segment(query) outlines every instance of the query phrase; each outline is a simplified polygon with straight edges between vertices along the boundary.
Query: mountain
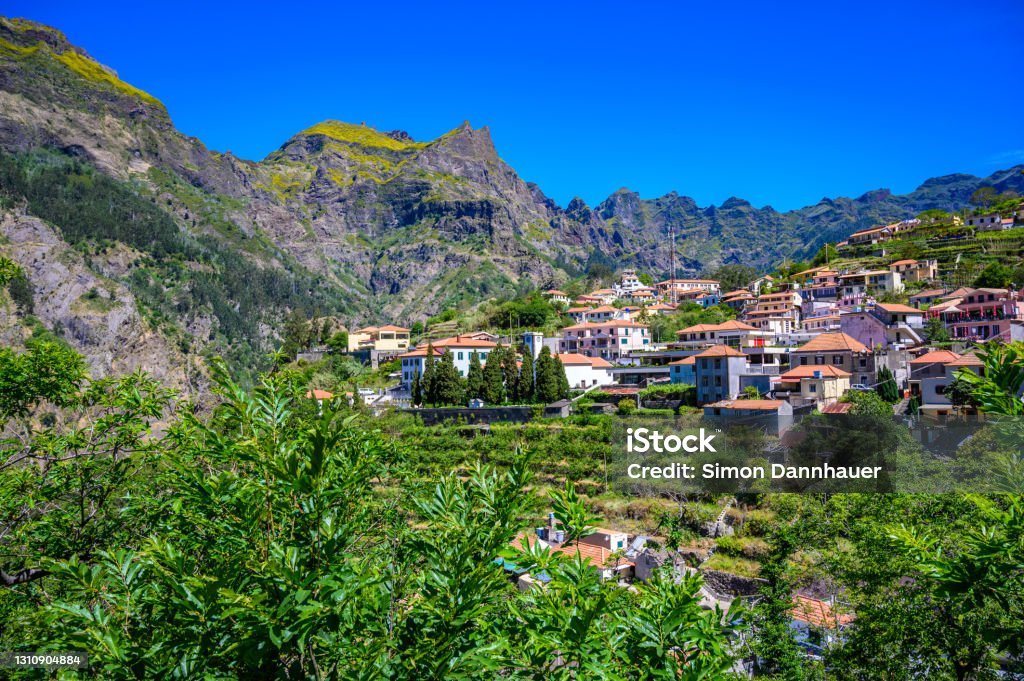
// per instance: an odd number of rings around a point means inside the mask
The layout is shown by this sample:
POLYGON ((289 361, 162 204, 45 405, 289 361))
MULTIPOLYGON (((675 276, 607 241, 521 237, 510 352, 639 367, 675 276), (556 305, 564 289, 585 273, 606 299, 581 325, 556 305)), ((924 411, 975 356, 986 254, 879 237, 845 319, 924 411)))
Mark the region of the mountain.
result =
MULTIPOLYGON (((787 257, 801 257, 862 227, 912 216, 928 208, 959 208, 980 185, 1024 191, 1021 166, 981 179, 965 174, 931 179, 906 196, 879 189, 855 199, 825 199, 813 206, 783 213, 733 197, 719 206, 699 207, 693 199, 673 193, 651 200, 623 188, 594 208, 575 198, 564 210, 500 159, 487 127, 474 129, 467 122, 433 141, 416 141, 402 131, 378 131, 368 126, 326 120, 300 132, 258 163, 207 149, 201 141, 178 132, 159 99, 126 83, 55 29, 22 19, 0 19, 0 189, 3 193, 0 254, 18 261, 29 273, 38 296, 55 289, 70 297, 97 290, 137 312, 137 331, 167 346, 165 371, 172 375, 181 358, 216 352, 253 367, 276 345, 283 319, 292 311, 338 315, 354 324, 386 320, 407 324, 453 306, 463 307, 566 280, 594 262, 639 266, 660 276, 669 270, 668 233, 676 233, 679 273, 695 275, 724 263, 740 263, 766 268, 787 257), (28 229, 50 231, 82 266, 56 272, 16 245, 28 229), (101 283, 84 289, 77 283, 83 275, 101 283)), ((82 322, 73 300, 64 306, 37 306, 43 324, 67 330, 82 322)), ((93 351, 103 358, 101 347, 123 347, 111 331, 93 351)), ((71 338, 86 350, 87 340, 71 338)))

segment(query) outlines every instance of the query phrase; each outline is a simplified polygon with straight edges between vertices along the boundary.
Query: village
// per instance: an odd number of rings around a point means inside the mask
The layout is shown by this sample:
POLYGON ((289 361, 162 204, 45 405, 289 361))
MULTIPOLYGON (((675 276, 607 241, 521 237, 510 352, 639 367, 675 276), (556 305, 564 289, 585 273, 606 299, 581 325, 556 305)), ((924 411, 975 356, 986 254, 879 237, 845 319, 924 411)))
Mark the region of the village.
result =
MULTIPOLYGON (((537 416, 561 418, 575 412, 695 414, 718 423, 755 423, 769 435, 781 439, 806 414, 846 414, 854 405, 850 393, 876 393, 892 406, 893 416, 940 423, 952 418, 984 418, 977 406, 950 388, 962 370, 980 374, 985 364, 975 353, 987 343, 1024 340, 1024 302, 1015 287, 954 286, 937 258, 887 257, 886 242, 920 226, 922 220, 910 220, 858 231, 836 246, 835 261, 787 273, 758 276, 737 287, 724 288, 718 279, 673 277, 657 282, 633 268, 620 270, 610 285, 575 296, 555 287, 538 292, 564 322, 559 329, 460 329, 451 320, 416 329, 393 325, 360 328, 348 333, 344 352, 376 367, 393 367, 387 387, 348 394, 376 410, 397 408, 417 415, 424 423, 526 421, 537 416), (725 321, 687 325, 661 338, 656 320, 685 312, 718 310, 725 321), (458 389, 448 397, 431 396, 423 383, 445 364, 458 389), (496 376, 503 392, 488 391, 484 375, 496 376), (857 253, 867 254, 873 266, 850 266, 857 253)), ((534 533, 519 533, 510 549, 582 555, 602 580, 610 580, 628 589, 665 567, 679 575, 700 572, 702 606, 727 608, 734 599, 756 602, 763 581, 715 562, 715 549, 743 524, 732 500, 725 498, 717 517, 702 523, 705 549, 669 550, 656 537, 601 526, 571 543, 553 513, 534 533)), ((794 592, 790 626, 805 655, 817 659, 854 619, 839 593, 812 587, 794 592)), ((519 568, 512 559, 495 558, 520 590, 542 588, 548 576, 519 568)), ((1015 212, 1011 217, 967 217, 966 224, 977 231, 1021 230, 1024 226, 1015 212)), ((321 401, 335 396, 319 389, 307 395, 321 401)), ((739 543, 760 541, 746 536, 739 543)))

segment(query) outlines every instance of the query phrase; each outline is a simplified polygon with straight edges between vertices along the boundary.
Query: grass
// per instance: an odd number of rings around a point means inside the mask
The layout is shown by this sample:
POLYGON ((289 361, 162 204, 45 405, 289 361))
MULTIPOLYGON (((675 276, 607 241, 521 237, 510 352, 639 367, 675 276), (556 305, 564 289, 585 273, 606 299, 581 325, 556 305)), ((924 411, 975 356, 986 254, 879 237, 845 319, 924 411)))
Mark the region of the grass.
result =
POLYGON ((122 93, 139 98, 151 104, 162 105, 160 101, 151 95, 122 81, 111 72, 98 63, 73 51, 69 50, 61 54, 54 54, 54 58, 76 74, 89 81, 106 85, 122 93))
POLYGON ((335 140, 368 147, 384 148, 396 151, 402 151, 426 147, 427 143, 413 142, 409 143, 394 139, 375 130, 365 125, 357 125, 336 121, 324 121, 305 130, 300 134, 307 135, 323 135, 335 140))
POLYGON ((702 565, 703 569, 715 570, 745 577, 753 578, 758 576, 760 571, 760 564, 756 561, 748 559, 724 554, 720 552, 716 552, 709 560, 702 565))

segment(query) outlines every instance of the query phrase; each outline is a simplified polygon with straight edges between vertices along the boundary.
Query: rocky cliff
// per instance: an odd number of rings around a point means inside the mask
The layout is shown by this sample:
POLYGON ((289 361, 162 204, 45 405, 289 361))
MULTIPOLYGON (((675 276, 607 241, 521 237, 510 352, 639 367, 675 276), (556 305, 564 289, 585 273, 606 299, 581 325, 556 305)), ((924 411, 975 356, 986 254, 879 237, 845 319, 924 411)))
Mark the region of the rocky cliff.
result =
MULTIPOLYGON (((124 82, 55 29, 24 20, 0 19, 0 156, 7 169, 0 179, 5 204, 46 221, 83 259, 83 267, 120 285, 118 296, 133 295, 139 314, 167 342, 192 354, 214 349, 252 364, 273 346, 282 318, 292 310, 337 314, 355 323, 388 320, 407 324, 451 306, 463 306, 561 281, 581 271, 592 258, 642 267, 660 277, 669 267, 668 233, 676 233, 679 273, 694 275, 728 262, 764 267, 813 252, 822 244, 874 223, 910 217, 927 208, 957 208, 980 186, 1024 190, 1020 167, 983 179, 959 174, 931 180, 904 197, 880 189, 855 199, 824 199, 814 206, 783 213, 735 198, 705 208, 676 193, 649 200, 623 188, 593 209, 578 198, 562 209, 500 159, 486 127, 474 129, 466 122, 434 141, 417 141, 401 131, 379 131, 367 126, 327 120, 295 135, 266 158, 256 163, 213 151, 175 129, 164 106, 155 97, 124 82), (111 268, 93 255, 127 249, 137 254, 129 267, 111 268), (89 205, 91 220, 77 219, 73 205, 89 205), (120 211, 101 214, 107 203, 120 211)), ((32 283, 43 292, 47 273, 34 268, 32 283)))

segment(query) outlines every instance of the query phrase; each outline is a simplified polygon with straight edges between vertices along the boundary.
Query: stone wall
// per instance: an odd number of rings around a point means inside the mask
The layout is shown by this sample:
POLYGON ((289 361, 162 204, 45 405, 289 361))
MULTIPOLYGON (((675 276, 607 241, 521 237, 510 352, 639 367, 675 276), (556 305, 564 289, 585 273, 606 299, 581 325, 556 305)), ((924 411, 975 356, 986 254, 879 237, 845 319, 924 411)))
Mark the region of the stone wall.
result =
POLYGON ((762 586, 768 583, 762 579, 745 577, 717 570, 703 569, 701 571, 706 589, 717 595, 728 596, 748 596, 757 594, 762 586))
POLYGON ((402 409, 403 412, 418 415, 425 425, 431 426, 447 422, 463 422, 467 424, 486 424, 498 422, 504 422, 525 423, 531 421, 533 408, 528 406, 510 406, 508 407, 485 407, 476 409, 468 408, 439 408, 417 409, 402 409))

